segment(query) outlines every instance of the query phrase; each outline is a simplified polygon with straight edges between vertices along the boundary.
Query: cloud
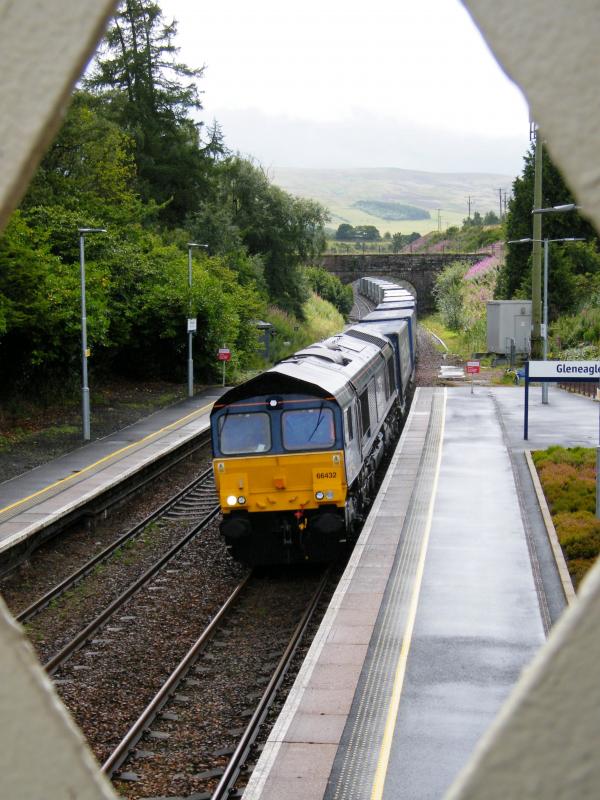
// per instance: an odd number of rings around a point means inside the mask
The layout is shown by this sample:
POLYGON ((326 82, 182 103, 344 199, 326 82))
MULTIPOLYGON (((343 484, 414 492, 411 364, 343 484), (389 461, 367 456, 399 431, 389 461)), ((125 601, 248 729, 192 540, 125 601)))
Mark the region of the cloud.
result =
POLYGON ((480 172, 516 175, 521 173, 525 154, 529 144, 526 132, 522 137, 462 134, 440 127, 435 129, 378 115, 351 112, 344 121, 312 121, 281 115, 271 115, 256 109, 222 109, 212 112, 222 126, 228 147, 245 155, 251 155, 266 167, 338 168, 385 167, 442 172, 480 172))

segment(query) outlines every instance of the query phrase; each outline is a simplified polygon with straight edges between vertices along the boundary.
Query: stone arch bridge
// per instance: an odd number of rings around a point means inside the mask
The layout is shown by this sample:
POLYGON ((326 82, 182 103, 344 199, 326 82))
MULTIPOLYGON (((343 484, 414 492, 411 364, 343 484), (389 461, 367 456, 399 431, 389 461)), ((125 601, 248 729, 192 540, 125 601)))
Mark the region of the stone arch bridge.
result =
POLYGON ((344 283, 350 283, 363 276, 379 277, 394 281, 408 282, 416 291, 421 312, 434 311, 434 300, 432 290, 437 276, 445 267, 458 261, 473 264, 485 258, 485 253, 456 254, 444 253, 426 254, 422 253, 394 254, 372 254, 366 253, 357 255, 326 255, 322 257, 322 266, 340 279, 344 283))

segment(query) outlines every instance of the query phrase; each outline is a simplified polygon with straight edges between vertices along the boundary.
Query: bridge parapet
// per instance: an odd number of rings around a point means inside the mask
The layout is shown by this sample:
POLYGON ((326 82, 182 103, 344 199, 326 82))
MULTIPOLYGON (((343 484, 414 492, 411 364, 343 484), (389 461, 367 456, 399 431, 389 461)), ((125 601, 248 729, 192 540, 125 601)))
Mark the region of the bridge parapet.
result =
POLYGON ((391 280, 408 282, 416 290, 420 310, 425 312, 434 310, 433 286, 436 278, 443 269, 449 265, 460 261, 472 265, 486 257, 485 253, 469 253, 465 254, 447 253, 370 254, 366 253, 357 255, 344 254, 324 255, 321 262, 325 269, 335 275, 344 283, 350 283, 363 276, 379 277, 391 280))

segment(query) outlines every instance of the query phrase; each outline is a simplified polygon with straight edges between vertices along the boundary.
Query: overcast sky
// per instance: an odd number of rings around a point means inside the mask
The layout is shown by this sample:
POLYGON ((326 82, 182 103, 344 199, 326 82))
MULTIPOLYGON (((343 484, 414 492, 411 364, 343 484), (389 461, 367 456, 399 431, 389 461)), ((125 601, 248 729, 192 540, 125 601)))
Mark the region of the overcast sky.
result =
POLYGON ((175 17, 179 24, 177 41, 182 59, 191 66, 207 66, 199 87, 203 93, 203 120, 209 124, 213 117, 221 123, 229 148, 256 157, 265 167, 395 167, 430 171, 520 174, 529 139, 528 108, 520 92, 502 72, 462 4, 456 0, 321 0, 223 0, 208 3, 197 0, 158 0, 167 18, 175 17))

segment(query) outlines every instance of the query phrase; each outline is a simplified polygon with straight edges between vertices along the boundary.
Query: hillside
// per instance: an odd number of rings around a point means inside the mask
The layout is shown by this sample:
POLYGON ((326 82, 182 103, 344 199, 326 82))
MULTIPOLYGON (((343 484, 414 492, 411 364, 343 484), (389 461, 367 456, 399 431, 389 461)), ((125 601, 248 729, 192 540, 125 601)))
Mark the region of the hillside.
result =
POLYGON ((354 225, 376 225, 382 234, 386 231, 405 233, 416 231, 424 233, 438 228, 438 208, 440 212, 442 229, 461 224, 468 212, 468 197, 471 196, 471 212, 478 211, 483 215, 490 210, 499 212, 499 188, 509 193, 515 176, 478 173, 432 173, 391 168, 387 169, 324 169, 274 168, 270 174, 274 183, 292 194, 317 200, 329 209, 332 217, 330 225, 335 227, 344 222, 354 225), (395 215, 385 212, 395 204, 414 207, 429 213, 429 218, 396 220, 388 218, 395 215), (378 205, 381 210, 380 217, 376 215, 378 205))

